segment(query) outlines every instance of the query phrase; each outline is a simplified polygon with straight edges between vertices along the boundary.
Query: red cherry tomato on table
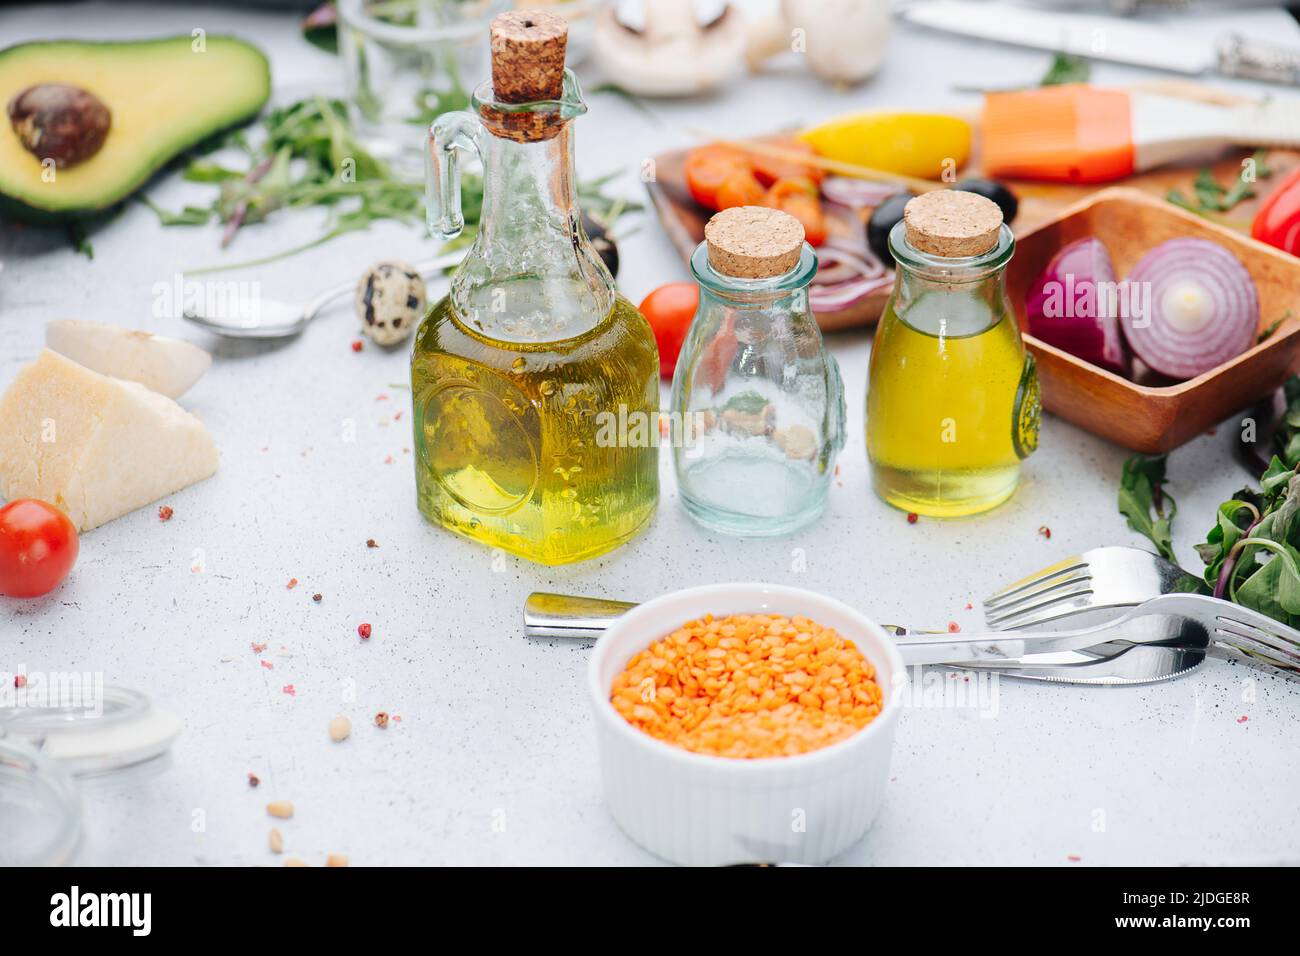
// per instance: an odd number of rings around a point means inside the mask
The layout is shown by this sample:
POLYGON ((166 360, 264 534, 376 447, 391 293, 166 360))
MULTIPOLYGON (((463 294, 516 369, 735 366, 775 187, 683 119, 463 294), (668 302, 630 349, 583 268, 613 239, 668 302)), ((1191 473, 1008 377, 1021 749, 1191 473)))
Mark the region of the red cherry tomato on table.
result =
POLYGON ((41 596, 51 591, 63 581, 74 565, 79 552, 79 540, 75 526, 63 512, 44 502, 32 499, 19 499, 0 508, 0 595, 24 598, 41 596))
POLYGON ((650 324, 655 336, 660 358, 661 374, 663 378, 671 379, 674 373, 679 353, 698 306, 700 289, 692 282, 674 282, 661 286, 650 293, 640 304, 640 310, 650 324))

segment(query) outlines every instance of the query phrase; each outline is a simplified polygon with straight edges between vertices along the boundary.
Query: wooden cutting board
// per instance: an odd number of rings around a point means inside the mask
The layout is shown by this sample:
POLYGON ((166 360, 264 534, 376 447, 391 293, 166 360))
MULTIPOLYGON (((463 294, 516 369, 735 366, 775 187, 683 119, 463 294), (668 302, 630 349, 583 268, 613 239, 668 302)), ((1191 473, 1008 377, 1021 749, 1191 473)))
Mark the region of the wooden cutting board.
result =
MULTIPOLYGON (((1191 187, 1200 169, 1209 166, 1220 184, 1227 185, 1240 173, 1242 160, 1254 153, 1250 150, 1232 150, 1196 157, 1112 183, 1080 185, 1004 180, 1019 199, 1019 210, 1012 227, 1017 236, 1055 218, 1062 210, 1107 187, 1118 185, 1130 186, 1162 198, 1175 187, 1190 199, 1195 197, 1191 187)), ((665 231, 682 257, 687 260, 703 237, 704 225, 712 213, 693 200, 685 184, 684 163, 687 150, 665 153, 655 158, 657 178, 646 186, 665 231)), ((1285 174, 1300 163, 1300 151, 1279 149, 1267 152, 1271 176, 1256 183, 1256 197, 1241 203, 1212 221, 1247 235, 1260 201, 1285 174)), ((826 331, 871 325, 879 318, 889 294, 887 287, 846 310, 816 313, 819 325, 826 331)), ((856 214, 847 208, 827 203, 828 230, 833 234, 863 236, 869 210, 856 214)), ((961 177, 979 176, 979 135, 977 129, 972 159, 961 171, 961 177)))

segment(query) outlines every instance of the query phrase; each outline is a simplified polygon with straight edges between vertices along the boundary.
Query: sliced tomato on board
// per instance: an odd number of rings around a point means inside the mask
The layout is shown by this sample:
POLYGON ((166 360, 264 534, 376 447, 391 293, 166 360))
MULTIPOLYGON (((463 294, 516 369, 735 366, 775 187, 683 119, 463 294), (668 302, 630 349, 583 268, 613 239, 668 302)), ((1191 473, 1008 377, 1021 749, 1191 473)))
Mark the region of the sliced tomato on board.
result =
POLYGON ((767 191, 754 173, 747 169, 737 169, 720 187, 716 195, 716 207, 719 211, 738 206, 761 205, 765 203, 767 191))
POLYGON ((718 192, 729 178, 738 171, 752 171, 750 157, 741 150, 717 144, 700 147, 689 151, 685 160, 684 172, 688 189, 695 200, 708 209, 718 209, 718 192))
MULTIPOLYGON (((806 164, 782 157, 778 158, 756 152, 749 155, 755 176, 766 186, 770 186, 779 180, 786 179, 802 178, 817 184, 824 178, 824 172, 816 166, 806 164)), ((797 139, 790 138, 774 141, 768 144, 787 153, 807 155, 811 159, 816 158, 817 154, 811 145, 797 139)))
POLYGON ((826 240, 828 233, 825 215, 818 188, 811 180, 800 178, 778 179, 769 189, 762 205, 781 210, 795 217, 804 227, 806 240, 815 247, 820 245, 826 240))

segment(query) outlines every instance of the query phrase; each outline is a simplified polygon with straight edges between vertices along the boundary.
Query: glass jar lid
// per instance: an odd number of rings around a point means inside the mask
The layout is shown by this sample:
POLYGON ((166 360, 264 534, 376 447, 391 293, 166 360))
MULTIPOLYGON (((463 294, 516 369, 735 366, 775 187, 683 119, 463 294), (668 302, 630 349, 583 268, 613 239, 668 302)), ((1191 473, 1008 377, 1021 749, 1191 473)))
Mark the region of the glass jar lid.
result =
POLYGON ((58 865, 68 861, 77 844, 81 829, 80 783, 95 778, 150 774, 164 767, 181 726, 175 715, 152 706, 146 696, 125 688, 98 687, 72 701, 61 690, 45 694, 15 694, 13 700, 0 703, 0 865, 58 865))

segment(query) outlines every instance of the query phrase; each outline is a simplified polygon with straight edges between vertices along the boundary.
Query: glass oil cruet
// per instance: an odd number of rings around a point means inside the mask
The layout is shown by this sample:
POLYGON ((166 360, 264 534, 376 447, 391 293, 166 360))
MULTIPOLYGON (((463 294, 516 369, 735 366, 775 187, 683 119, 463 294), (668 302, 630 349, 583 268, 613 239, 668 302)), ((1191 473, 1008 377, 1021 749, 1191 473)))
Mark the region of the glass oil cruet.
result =
POLYGON ((1037 446, 1040 411, 1039 389, 1033 357, 1027 353, 1005 291, 1004 271, 1014 252, 1014 240, 997 204, 972 192, 937 190, 912 199, 890 235, 890 249, 896 261, 896 285, 877 328, 870 361, 866 411, 866 435, 873 485, 880 498, 905 511, 932 516, 961 516, 987 511, 1009 498, 1018 486, 1021 463, 1037 446))
POLYGON ((700 302, 675 369, 669 419, 680 497, 687 512, 705 527, 731 534, 760 536, 789 533, 818 518, 824 507, 835 458, 844 443, 845 404, 839 366, 824 348, 820 331, 808 307, 807 288, 818 266, 799 221, 785 212, 759 207, 734 207, 712 217, 691 260, 691 270, 700 287, 700 302))
POLYGON ((563 18, 540 11, 516 11, 499 15, 491 24, 492 80, 475 91, 472 112, 446 113, 431 126, 429 146, 429 211, 431 231, 445 239, 455 238, 463 228, 457 153, 472 147, 482 159, 484 196, 481 222, 469 255, 452 279, 449 294, 431 307, 415 337, 411 356, 418 505, 428 519, 461 534, 543 564, 568 563, 604 553, 638 534, 652 517, 658 498, 658 354, 647 320, 614 289, 613 279, 583 232, 575 194, 571 120, 586 112, 577 80, 563 67, 568 28, 563 18))

